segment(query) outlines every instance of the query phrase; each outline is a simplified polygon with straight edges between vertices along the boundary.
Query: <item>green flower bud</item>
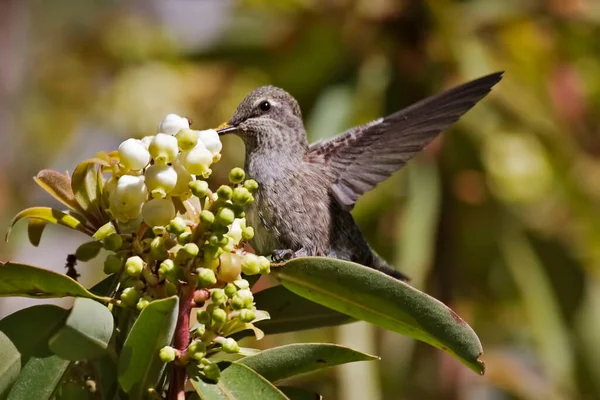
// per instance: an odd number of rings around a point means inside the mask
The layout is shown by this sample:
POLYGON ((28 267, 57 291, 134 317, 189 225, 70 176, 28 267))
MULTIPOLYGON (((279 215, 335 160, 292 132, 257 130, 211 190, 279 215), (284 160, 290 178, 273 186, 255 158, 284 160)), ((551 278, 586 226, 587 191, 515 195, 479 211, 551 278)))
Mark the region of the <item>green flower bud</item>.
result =
POLYGON ((165 240, 162 236, 158 236, 151 240, 150 249, 150 253, 152 257, 156 260, 163 260, 168 258, 169 254, 166 248, 165 244, 165 240))
POLYGON ((250 226, 248 226, 243 229, 242 230, 242 239, 247 241, 248 240, 252 240, 252 239, 254 236, 254 228, 250 226))
POLYGON ((207 210, 202 210, 200 214, 200 220, 202 224, 206 226, 210 226, 214 223, 215 217, 213 213, 211 211, 207 210))
POLYGON ((122 247, 123 243, 123 239, 121 235, 114 233, 109 235, 103 240, 103 244, 105 249, 111 251, 116 251, 120 249, 122 247))
POLYGON ((233 184, 238 184, 242 182, 245 178, 245 172, 242 168, 236 167, 230 171, 229 176, 229 181, 233 184))
POLYGON ((137 310, 141 311, 150 303, 152 299, 148 297, 144 297, 139 299, 136 305, 137 310))
POLYGON ((235 243, 233 239, 231 237, 225 236, 223 241, 226 242, 221 246, 224 252, 229 253, 233 252, 235 247, 235 243))
POLYGON ((239 289, 249 289, 250 286, 248 281, 244 279, 239 279, 237 280, 236 280, 232 283, 239 289))
POLYGON ((256 255, 251 253, 247 253, 247 254, 243 256, 242 263, 242 272, 247 275, 255 275, 260 273, 260 266, 259 259, 256 255))
POLYGON ((163 279, 168 279, 172 281, 176 280, 171 278, 175 278, 177 268, 173 260, 169 259, 165 259, 167 260, 162 261, 160 265, 159 266, 158 273, 160 278, 163 279))
POLYGON ((166 234, 167 232, 165 227, 163 226, 155 226, 153 227, 152 228, 152 232, 157 236, 162 236, 166 234))
POLYGON ((221 344, 223 352, 224 351, 227 353, 237 353, 241 350, 237 342, 232 338, 226 338, 221 344))
POLYGON ((193 258, 197 256, 199 252, 199 246, 194 243, 188 243, 183 246, 179 253, 183 253, 184 254, 186 258, 193 258))
POLYGON ((174 161, 179 153, 178 141, 175 137, 169 134, 162 133, 158 133, 151 142, 148 149, 157 166, 158 165, 165 165, 174 161))
POLYGON ((110 235, 116 233, 116 230, 112 222, 108 222, 97 230, 92 237, 96 240, 102 240, 106 238, 110 235))
POLYGON ((223 288, 224 292, 227 297, 231 298, 234 296, 238 289, 237 288, 233 283, 227 283, 227 285, 223 288))
POLYGON ((229 208, 225 207, 221 207, 217 212, 215 219, 216 223, 225 226, 232 224, 235 218, 235 215, 233 211, 229 208))
POLYGON ((115 273, 119 273, 122 269, 124 264, 124 260, 116 255, 114 254, 109 254, 105 260, 104 262, 104 266, 103 270, 105 274, 109 275, 115 273))
POLYGON ((270 262, 266 257, 262 256, 261 255, 258 259, 258 261, 260 265, 260 273, 263 274, 269 274, 270 272, 270 262))
POLYGON ((136 306, 140 298, 140 294, 135 288, 131 287, 126 287, 122 292, 120 298, 123 304, 127 306, 132 307, 136 306))
POLYGON ((245 308, 252 307, 254 299, 253 296, 252 292, 248 289, 240 289, 234 296, 234 300, 236 297, 242 299, 245 308))
POLYGON ((143 205, 142 214, 144 221, 149 227, 159 226, 163 226, 169 223, 176 215, 176 211, 173 202, 169 199, 154 198, 143 205))
POLYGON ((206 378, 216 382, 220 379, 220 370, 217 364, 209 364, 204 367, 203 371, 206 378))
POLYGON ((231 187, 227 185, 222 185, 218 188, 217 193, 217 195, 220 200, 226 201, 231 199, 233 191, 231 187))
POLYGON ((139 277, 143 269, 144 265, 144 261, 138 256, 134 256, 128 258, 125 264, 125 270, 127 274, 128 275, 132 277, 139 277))
POLYGON ((211 291, 211 300, 214 304, 221 305, 225 304, 227 300, 227 297, 225 293, 222 289, 215 289, 211 291))
POLYGON ((198 135, 197 131, 190 129, 180 129, 176 136, 178 143, 179 148, 183 151, 187 151, 193 149, 197 145, 198 139, 198 135))
POLYGON ((188 351, 192 357, 193 358, 199 361, 203 359, 206 355, 206 344, 198 340, 194 340, 188 347, 188 351))
POLYGON ((214 272, 210 269, 206 268, 199 268, 195 271, 197 271, 198 277, 198 287, 201 288, 206 288, 216 284, 217 280, 217 279, 214 272))
MULTIPOLYGON (((220 254, 219 249, 220 251, 220 248, 215 246, 211 246, 210 244, 206 244, 203 248, 203 257, 206 262, 209 262, 217 259, 220 254)), ((216 266, 218 266, 218 262, 217 261, 216 266)), ((215 263, 210 263, 213 264, 215 263)))
POLYGON ((178 240, 180 244, 186 244, 191 242, 193 235, 191 229, 190 229, 183 232, 178 236, 178 240))
POLYGON ((170 221, 166 228, 168 232, 173 234, 178 235, 184 232, 187 226, 184 220, 180 217, 176 217, 170 221))
POLYGON ((89 261, 97 256, 102 246, 102 243, 97 241, 90 241, 79 246, 76 250, 75 255, 77 260, 82 261, 89 261))
POLYGON ((233 310, 240 310, 245 308, 245 303, 243 299, 238 296, 235 296, 235 294, 231 300, 231 303, 230 303, 233 310))
POLYGON ((220 308, 215 308, 212 312, 211 316, 214 323, 219 323, 217 324, 223 323, 227 320, 227 315, 226 311, 220 308))
POLYGON ((233 191, 232 198, 232 202, 237 205, 245 205, 253 202, 253 197, 249 190, 244 187, 236 187, 233 191))
POLYGON ((177 352, 174 348, 169 346, 165 346, 160 350, 159 354, 159 358, 160 358, 162 362, 167 363, 174 361, 177 357, 177 352))
POLYGON ((193 195, 199 198, 203 198, 209 194, 210 193, 208 184, 206 181, 200 180, 196 180, 189 183, 189 187, 193 195))
POLYGON ((200 310, 198 311, 197 312, 197 319, 200 324, 209 325, 211 325, 210 324, 212 320, 211 314, 208 311, 204 310, 200 310))
POLYGON ((242 309, 239 314, 239 317, 241 321, 246 322, 251 322, 256 318, 256 314, 254 309, 242 309))
POLYGON ((194 335, 198 337, 203 337, 206 332, 206 325, 202 323, 198 323, 194 330, 194 335))
POLYGON ((251 179, 244 181, 244 187, 250 191, 250 192, 254 192, 258 189, 259 185, 258 184, 255 180, 251 179))

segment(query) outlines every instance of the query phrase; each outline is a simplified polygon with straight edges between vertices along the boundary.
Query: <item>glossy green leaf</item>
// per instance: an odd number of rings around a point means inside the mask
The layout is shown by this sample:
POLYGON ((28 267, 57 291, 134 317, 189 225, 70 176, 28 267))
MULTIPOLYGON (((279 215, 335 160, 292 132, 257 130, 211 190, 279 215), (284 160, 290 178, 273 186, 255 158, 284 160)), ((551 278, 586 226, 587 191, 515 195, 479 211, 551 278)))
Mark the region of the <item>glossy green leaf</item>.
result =
POLYGON ((284 286, 280 285, 259 292, 253 295, 258 309, 267 311, 270 315, 271 319, 258 322, 255 325, 267 334, 272 334, 316 328, 328 326, 334 326, 354 321, 350 316, 343 314, 301 297, 285 288, 284 286))
POLYGON ((263 310, 257 310, 256 314, 256 318, 251 323, 242 321, 238 319, 231 320, 226 323, 222 329, 222 335, 227 337, 246 330, 250 330, 254 333, 256 340, 260 340, 264 337, 264 333, 260 328, 256 328, 255 324, 261 321, 270 320, 270 315, 263 310))
POLYGON ((31 244, 36 247, 39 245, 43 232, 48 222, 44 220, 35 218, 30 218, 28 224, 28 238, 31 244))
POLYGON ((77 218, 75 216, 47 207, 31 207, 20 212, 14 217, 10 224, 9 228, 6 233, 6 240, 9 237, 12 227, 21 220, 27 218, 47 221, 45 222, 64 226, 87 234, 91 236, 93 234, 92 230, 83 223, 83 217, 77 218))
POLYGON ((113 333, 114 321, 112 314, 105 305, 93 300, 85 298, 77 298, 70 313, 65 322, 64 326, 49 339, 49 346, 52 352, 64 359, 73 361, 94 359, 103 356, 113 333))
POLYGON ((67 174, 60 173, 54 170, 44 169, 38 173, 36 177, 34 177, 34 181, 48 193, 57 200, 71 209, 79 211, 84 211, 77 202, 71 187, 71 180, 67 174))
POLYGON ((121 354, 118 367, 118 380, 123 390, 128 393, 131 399, 139 399, 143 397, 147 390, 155 386, 165 365, 159 358, 159 352, 161 348, 171 343, 177 322, 178 306, 178 297, 174 296, 164 299, 154 301, 144 308, 135 322, 124 344, 121 354))
POLYGON ((484 370, 484 364, 478 359, 483 352, 479 339, 473 330, 449 308, 439 301, 403 282, 392 278, 382 273, 355 263, 323 257, 305 257, 291 260, 282 267, 273 270, 284 286, 297 294, 338 311, 387 329, 416 338, 448 352, 475 371, 482 374, 484 370))
POLYGON ((235 362, 231 363, 223 362, 218 364, 221 369, 221 377, 217 383, 207 380, 203 380, 196 364, 190 364, 188 371, 190 382, 201 399, 206 400, 282 400, 287 398, 284 394, 267 380, 248 367, 235 362))
POLYGON ((24 367, 8 395, 7 400, 48 400, 53 398, 56 389, 72 362, 61 358, 55 355, 51 355, 44 358, 32 357, 24 367))
POLYGON ((324 398, 317 393, 313 392, 303 389, 294 387, 284 386, 278 386, 279 390, 280 390, 291 400, 321 400, 324 398))
POLYGON ((81 297, 105 301, 109 301, 110 299, 94 295, 74 280, 62 274, 48 270, 23 264, 8 262, 6 263, 0 263, 0 297, 5 296, 10 296, 40 298, 81 297))
POLYGON ((17 377, 22 368, 33 355, 41 357, 50 355, 47 345, 48 337, 63 323, 69 311, 55 305, 39 305, 20 310, 0 320, 0 397, 5 394, 17 377))
POLYGON ((379 357, 373 356, 345 347, 333 344, 323 343, 307 343, 305 344, 292 344, 264 350, 258 354, 246 357, 238 361, 238 362, 248 366, 267 379, 272 382, 277 382, 298 375, 342 364, 359 361, 379 360, 379 357))

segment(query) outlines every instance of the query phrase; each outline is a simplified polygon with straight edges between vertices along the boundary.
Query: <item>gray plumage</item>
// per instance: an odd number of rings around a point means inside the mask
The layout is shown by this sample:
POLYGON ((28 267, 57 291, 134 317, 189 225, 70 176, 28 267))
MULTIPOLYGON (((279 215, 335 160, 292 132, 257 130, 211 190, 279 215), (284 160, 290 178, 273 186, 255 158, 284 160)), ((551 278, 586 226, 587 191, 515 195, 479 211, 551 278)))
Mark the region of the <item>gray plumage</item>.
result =
POLYGON ((283 90, 272 86, 265 86, 252 91, 241 103, 225 129, 218 131, 222 134, 233 132, 242 138, 246 147, 245 171, 260 184, 253 203, 247 211, 248 222, 256 231, 252 245, 258 253, 283 258, 309 255, 333 257, 353 261, 376 269, 400 279, 405 279, 404 275, 394 269, 372 251, 350 213, 359 197, 393 174, 440 133, 449 127, 486 95, 501 78, 503 73, 495 73, 467 83, 414 104, 389 116, 349 130, 329 140, 308 143, 299 105, 293 97, 283 90))

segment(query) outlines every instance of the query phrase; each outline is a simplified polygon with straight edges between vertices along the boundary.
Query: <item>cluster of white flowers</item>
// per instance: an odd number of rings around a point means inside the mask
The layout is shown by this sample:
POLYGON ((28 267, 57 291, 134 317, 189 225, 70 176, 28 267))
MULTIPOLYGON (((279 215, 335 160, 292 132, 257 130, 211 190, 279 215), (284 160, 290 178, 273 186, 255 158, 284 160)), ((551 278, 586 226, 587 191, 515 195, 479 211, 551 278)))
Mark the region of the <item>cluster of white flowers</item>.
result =
POLYGON ((118 149, 120 161, 106 187, 108 193, 109 211, 114 218, 121 223, 127 223, 141 218, 150 227, 167 225, 176 215, 176 210, 172 198, 177 197, 184 201, 191 196, 190 182, 196 181, 196 176, 207 178, 211 172, 210 165, 219 160, 222 146, 216 130, 191 130, 188 119, 170 113, 160 124, 156 135, 143 137, 141 140, 130 138, 121 143, 118 149))

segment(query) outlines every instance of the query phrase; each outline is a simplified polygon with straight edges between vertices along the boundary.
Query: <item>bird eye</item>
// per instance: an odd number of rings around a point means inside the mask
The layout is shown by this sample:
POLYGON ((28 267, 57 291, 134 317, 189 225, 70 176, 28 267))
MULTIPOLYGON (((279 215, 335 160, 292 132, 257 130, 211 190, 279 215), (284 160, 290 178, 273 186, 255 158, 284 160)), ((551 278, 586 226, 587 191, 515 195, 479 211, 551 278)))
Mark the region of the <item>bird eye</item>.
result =
POLYGON ((271 106, 270 102, 266 101, 264 101, 259 104, 259 109, 264 112, 269 111, 271 107, 271 106))

